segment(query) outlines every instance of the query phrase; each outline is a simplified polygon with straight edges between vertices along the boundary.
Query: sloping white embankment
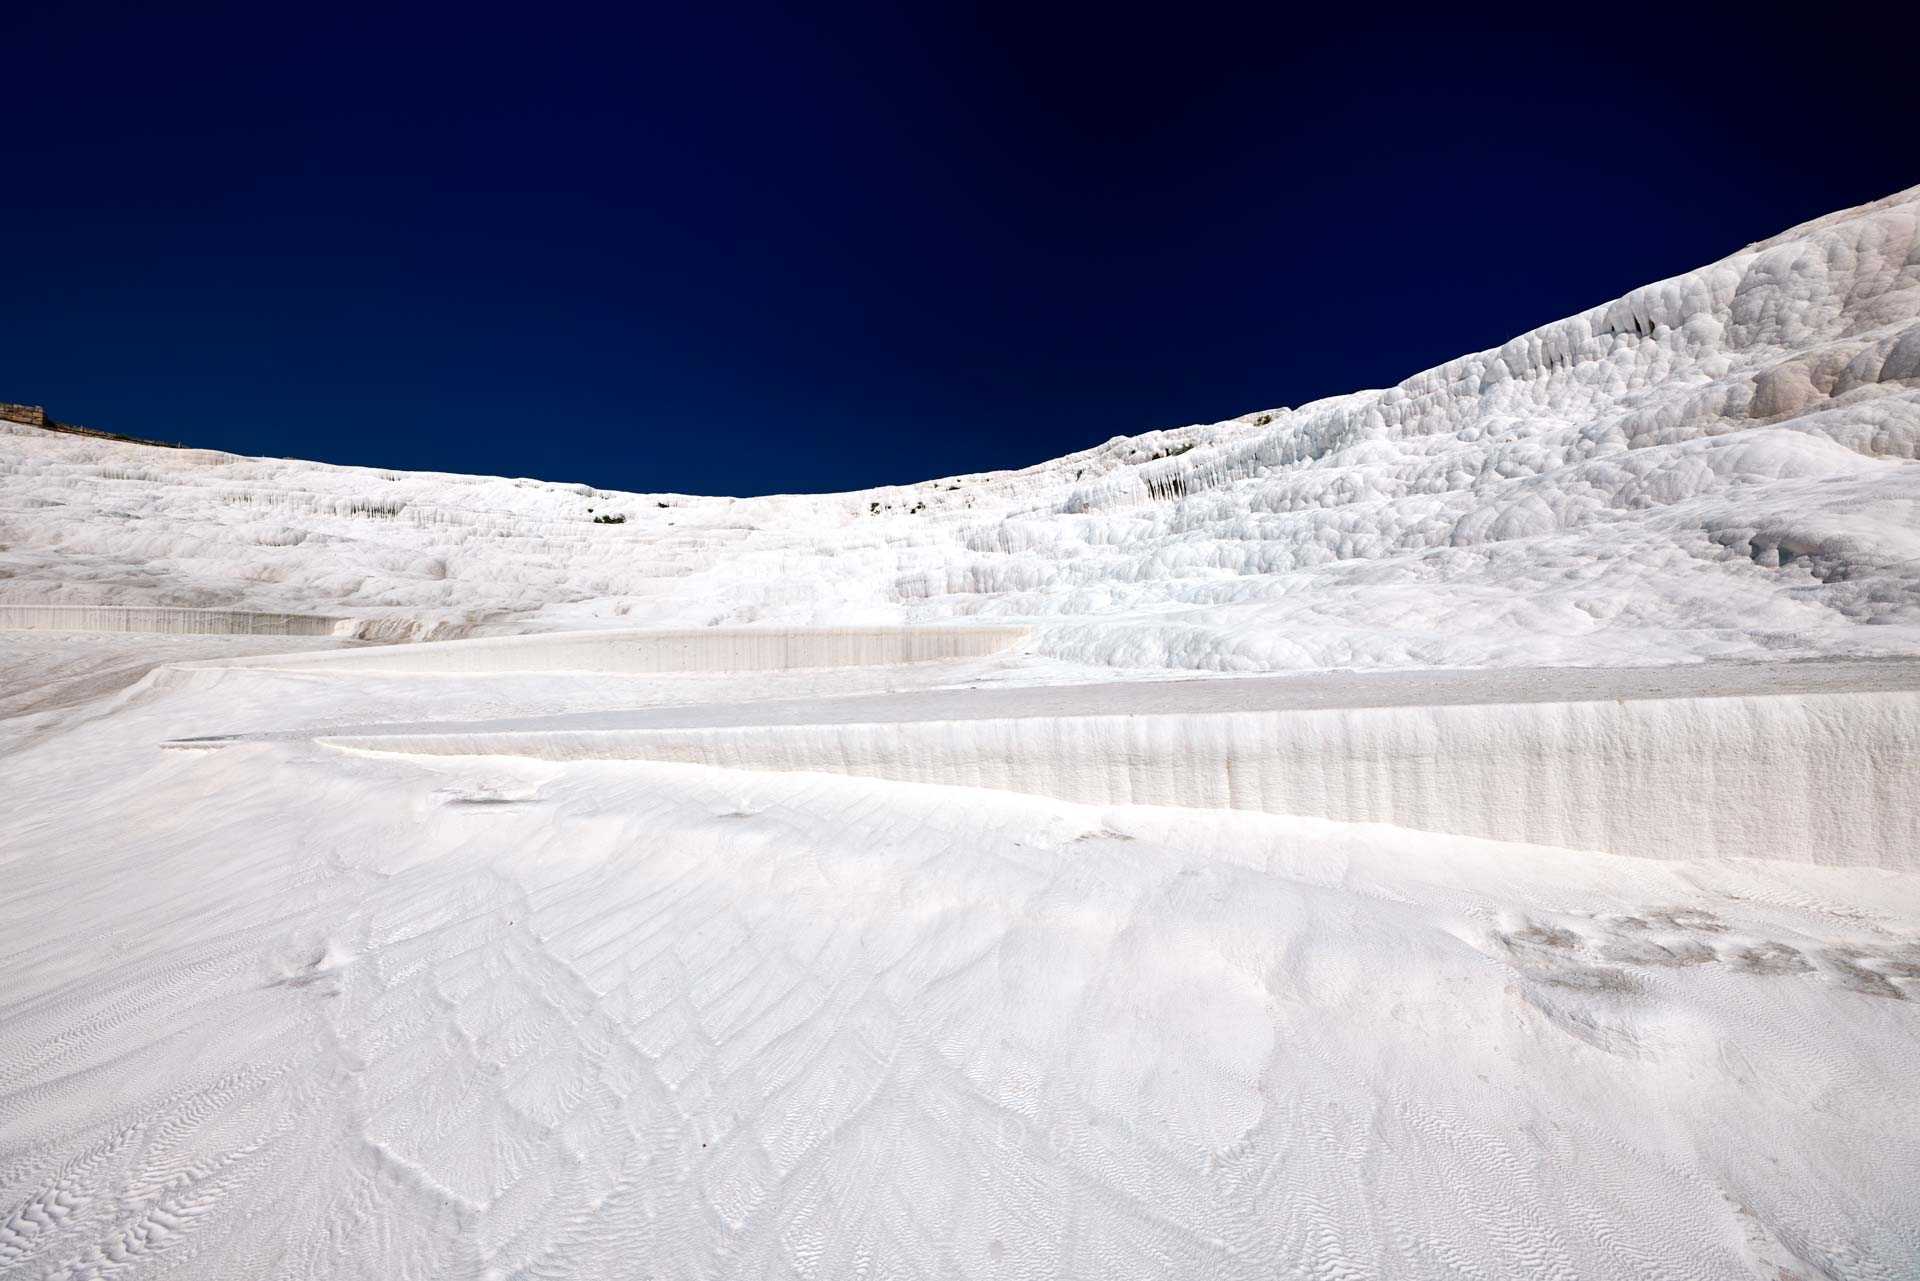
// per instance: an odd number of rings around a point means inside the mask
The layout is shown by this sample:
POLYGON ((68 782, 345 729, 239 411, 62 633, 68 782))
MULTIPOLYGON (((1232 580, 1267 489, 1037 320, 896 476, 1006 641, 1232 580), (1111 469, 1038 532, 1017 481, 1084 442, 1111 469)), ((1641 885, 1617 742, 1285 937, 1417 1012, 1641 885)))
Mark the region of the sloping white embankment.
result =
POLYGON ((1057 716, 717 727, 337 735, 319 740, 336 748, 365 752, 691 763, 743 770, 808 771, 1036 793, 1076 802, 1221 808, 1328 818, 1663 859, 1745 858, 1914 870, 1920 863, 1920 690, 1871 692, 1482 703, 1194 714, 1057 716))
POLYGON ((221 665, 322 669, 347 674, 425 675, 444 674, 475 675, 546 672, 645 673, 755 671, 880 665, 981 657, 1009 650, 1029 635, 1025 627, 895 627, 856 628, 717 628, 682 630, 593 631, 459 640, 319 654, 310 653, 239 660, 221 665))
POLYGON ((352 614, 368 641, 472 634, 477 626, 747 626, 1025 619, 1044 623, 1035 652, 1073 664, 1224 672, 1629 663, 1920 653, 1920 187, 1812 222, 1709 264, 1376 390, 1113 441, 1030 467, 849 493, 733 499, 613 492, 584 485, 348 467, 129 445, 0 423, 0 580, 9 598, 352 614))
POLYGON ((347 634, 354 625, 351 619, 301 614, 135 606, 89 606, 0 604, 0 630, 38 630, 189 635, 252 635, 327 636, 347 634))

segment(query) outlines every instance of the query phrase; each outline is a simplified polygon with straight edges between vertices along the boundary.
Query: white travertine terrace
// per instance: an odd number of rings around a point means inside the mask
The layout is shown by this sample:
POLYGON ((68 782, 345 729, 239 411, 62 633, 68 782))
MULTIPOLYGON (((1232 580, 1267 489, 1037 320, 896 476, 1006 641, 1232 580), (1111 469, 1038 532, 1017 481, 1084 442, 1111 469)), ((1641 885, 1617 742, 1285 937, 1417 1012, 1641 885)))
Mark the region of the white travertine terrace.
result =
POLYGON ((1902 1281, 1920 1253, 1920 192, 1920 188, 1831 216, 1384 390, 1126 439, 1037 466, 852 494, 732 500, 165 450, 0 425, 0 1279, 208 1279, 1059 1277, 1902 1281))
POLYGON ((1227 671, 1501 665, 1511 663, 1640 664, 1702 659, 1914 652, 1920 643, 1920 187, 1806 224, 1719 261, 1381 389, 1222 422, 1125 438, 1037 466, 843 495, 726 499, 162 450, 0 426, 0 603, 169 606, 352 616, 374 639, 577 627, 844 626, 981 620, 1035 624, 1037 652, 1076 663, 1227 671))
POLYGON ((0 604, 0 630, 37 630, 144 633, 182 635, 250 635, 325 636, 338 635, 349 626, 348 620, 322 616, 139 606, 45 606, 0 604))
MULTIPOLYGON (((955 701, 915 698, 889 708, 893 719, 860 720, 861 705, 811 704, 816 723, 689 725, 617 728, 552 725, 453 726, 324 736, 321 743, 357 752, 683 763, 750 771, 820 772, 1031 793, 1085 804, 1173 806, 1311 816, 1667 860, 1754 858, 1920 872, 1920 663, 1898 667, 1900 685, 1871 692, 1765 691, 1778 669, 1711 669, 1750 693, 1646 698, 1622 680, 1614 697, 1503 702, 1492 688, 1481 702, 1143 714, 1101 714, 1099 686, 1069 710, 1039 690, 1034 714, 940 719, 955 701)), ((1226 704, 1258 705, 1263 699, 1241 683, 1226 704)), ((1220 705, 1199 688, 1194 703, 1220 705)))
POLYGON ((471 639, 237 660, 248 666, 285 666, 346 673, 463 674, 565 672, 652 673, 793 670, 827 667, 876 666, 982 657, 1013 648, 1028 636, 1028 629, 977 625, 937 627, 798 628, 715 628, 674 631, 614 631, 471 639))

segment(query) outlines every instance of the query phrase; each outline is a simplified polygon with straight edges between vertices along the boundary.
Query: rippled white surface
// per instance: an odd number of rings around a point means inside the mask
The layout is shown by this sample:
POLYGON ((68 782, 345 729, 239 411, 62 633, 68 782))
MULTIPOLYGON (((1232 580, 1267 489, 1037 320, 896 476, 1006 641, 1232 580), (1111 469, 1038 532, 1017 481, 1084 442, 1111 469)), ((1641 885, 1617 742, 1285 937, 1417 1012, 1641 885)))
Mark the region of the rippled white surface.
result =
POLYGON ((857 666, 788 669, 794 647, 707 637, 716 672, 653 655, 591 666, 577 637, 332 658, 343 638, 0 630, 0 1278, 886 1277, 1908 1278, 1920 1248, 1920 883, 1899 837, 1917 822, 1912 664, 1832 663, 1776 680, 1700 660, 1919 653, 1920 190, 1822 222, 1380 393, 1124 441, 1028 470, 855 495, 734 501, 160 451, 20 430, 0 434, 0 605, 59 608, 19 620, 193 623, 154 606, 354 620, 362 636, 745 624, 857 666), (1242 682, 1150 680, 1155 671, 1649 663, 1696 663, 1685 673, 1332 676, 1259 702, 1242 682), (724 735, 734 768, 587 757, 566 734, 699 733, 724 735), (1232 810, 1254 780, 1262 804, 1395 794, 1394 825, 1232 810), (1607 843, 1700 832, 1645 859, 1432 829, 1480 823, 1607 843), (926 653, 871 629, 901 621, 1031 623, 1011 650, 935 630, 926 653), (385 725, 460 749, 440 757, 338 739, 385 725))

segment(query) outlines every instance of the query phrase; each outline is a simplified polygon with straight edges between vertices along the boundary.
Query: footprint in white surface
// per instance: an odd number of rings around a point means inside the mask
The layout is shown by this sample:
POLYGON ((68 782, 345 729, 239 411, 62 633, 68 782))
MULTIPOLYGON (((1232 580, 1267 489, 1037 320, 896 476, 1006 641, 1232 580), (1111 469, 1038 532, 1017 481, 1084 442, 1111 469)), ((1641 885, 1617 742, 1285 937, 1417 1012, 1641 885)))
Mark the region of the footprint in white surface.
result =
POLYGON ((1598 954, 1610 962, 1629 964, 1680 967, 1711 963, 1717 958, 1714 950, 1704 943, 1690 939, 1661 941, 1651 938, 1617 938, 1601 943, 1598 954))
POLYGON ((1632 993, 1639 990, 1639 984, 1626 972, 1614 967, 1594 964, 1587 958, 1594 954, 1583 937, 1569 928, 1548 924, 1530 924, 1519 929, 1495 935, 1510 962, 1534 979, 1559 987, 1590 992, 1632 993))
POLYGON ((1867 995, 1900 1000, 1908 999, 1908 993, 1898 980, 1920 980, 1920 957, 1912 945, 1886 954, 1852 946, 1838 946, 1821 949, 1815 955, 1821 971, 1844 988, 1867 995))
POLYGON ((1803 974, 1812 970, 1813 966, 1800 951, 1784 943, 1768 940, 1750 944, 1730 946, 1722 956, 1737 972, 1761 975, 1778 975, 1803 974))

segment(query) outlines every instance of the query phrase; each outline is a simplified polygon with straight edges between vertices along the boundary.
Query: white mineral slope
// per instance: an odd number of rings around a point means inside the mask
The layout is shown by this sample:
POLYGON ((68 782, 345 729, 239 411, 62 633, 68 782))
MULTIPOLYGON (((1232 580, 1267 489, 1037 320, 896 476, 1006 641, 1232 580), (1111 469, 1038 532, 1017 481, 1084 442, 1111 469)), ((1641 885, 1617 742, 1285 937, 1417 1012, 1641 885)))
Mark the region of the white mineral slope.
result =
MULTIPOLYGON (((849 685, 855 673, 445 678, 245 668, 162 672, 104 700, 0 720, 8 809, 0 867, 0 1277, 263 1278, 1226 1277, 1907 1278, 1920 1249, 1920 875, 1764 861, 1648 860, 1280 816, 1062 802, 1001 791, 641 763, 346 755, 298 738, 157 751, 159 743, 255 728, 483 714, 499 680, 516 706, 606 703, 617 680, 635 703, 849 685)), ((919 664, 869 671, 871 687, 932 676, 919 664)))
POLYGON ((732 501, 165 451, 0 426, 0 623, 0 697, 0 1278, 304 1279, 1218 1277, 1908 1281, 1920 1259, 1920 788, 1911 787, 1920 732, 1920 188, 1819 222, 1387 390, 1122 441, 1032 468, 859 494, 732 501), (678 735, 684 760, 622 759, 645 736, 678 735), (328 655, 360 638, 480 637, 328 655))
POLYGON ((582 485, 373 470, 148 448, 6 427, 0 448, 0 603, 190 607, 356 617, 364 634, 439 635, 584 626, 869 625, 976 618, 1037 622, 1036 652, 1081 663, 1226 671, 1296 668, 1661 663, 1695 658, 1920 652, 1920 187, 1798 227, 1722 260, 1382 389, 1220 423, 1126 438, 1040 466, 852 494, 743 500, 610 492, 582 485))

